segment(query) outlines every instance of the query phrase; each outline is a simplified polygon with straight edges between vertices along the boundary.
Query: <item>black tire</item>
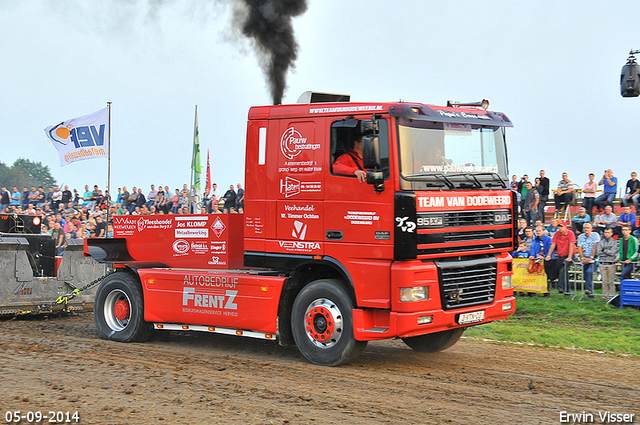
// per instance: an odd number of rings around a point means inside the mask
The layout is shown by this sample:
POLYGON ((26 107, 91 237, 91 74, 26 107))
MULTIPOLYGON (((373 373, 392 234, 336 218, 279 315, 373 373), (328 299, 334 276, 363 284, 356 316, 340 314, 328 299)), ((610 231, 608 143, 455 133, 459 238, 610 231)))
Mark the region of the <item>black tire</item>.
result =
POLYGON ((366 346, 367 342, 355 340, 353 332, 352 301, 338 280, 322 279, 313 282, 303 288, 297 296, 293 304, 291 324, 293 336, 296 344, 301 353, 312 363, 324 366, 337 366, 348 362, 358 357, 366 346))
POLYGON ((431 353, 444 350, 454 345, 460 338, 466 328, 457 328, 455 329, 417 336, 402 338, 403 342, 416 351, 426 353, 431 353))
POLYGON ((94 320, 100 338, 110 340, 122 342, 139 342, 147 340, 150 334, 152 325, 144 321, 144 309, 142 289, 138 280, 127 272, 118 272, 107 277, 100 286, 95 296, 94 305, 94 320))

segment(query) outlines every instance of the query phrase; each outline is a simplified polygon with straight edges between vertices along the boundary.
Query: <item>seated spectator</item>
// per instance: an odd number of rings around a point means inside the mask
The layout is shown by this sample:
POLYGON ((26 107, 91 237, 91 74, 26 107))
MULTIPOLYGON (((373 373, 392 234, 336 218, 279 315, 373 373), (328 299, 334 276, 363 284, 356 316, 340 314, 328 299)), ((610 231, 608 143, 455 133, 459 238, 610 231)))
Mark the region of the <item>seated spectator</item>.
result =
POLYGON ((602 235, 605 228, 611 228, 615 234, 616 232, 615 228, 617 227, 617 217, 612 211, 612 206, 608 204, 605 208, 605 212, 597 215, 594 220, 594 227, 597 232, 602 235))
POLYGON ((568 175, 565 171, 562 176, 562 180, 558 184, 558 188, 556 193, 554 197, 555 206, 556 210, 556 215, 559 213, 564 212, 571 202, 572 202, 574 194, 573 191, 574 191, 573 182, 568 179, 568 175))
POLYGON ((553 235, 558 229, 558 221, 556 218, 552 218, 554 219, 551 219, 551 223, 545 230, 545 234, 546 234, 551 237, 553 237, 553 235))
POLYGON ((614 230, 615 234, 622 237, 621 228, 623 225, 628 224, 631 228, 633 233, 635 229, 636 225, 636 215, 631 211, 631 206, 627 206, 623 208, 625 212, 621 214, 616 223, 617 227, 614 230))
POLYGON ((613 176, 613 173, 611 169, 608 169, 603 176, 598 185, 603 185, 604 193, 598 197, 595 201, 595 205, 601 210, 605 208, 608 205, 613 207, 613 201, 615 198, 617 191, 617 178, 613 176))
POLYGON ((622 206, 630 206, 631 201, 635 207, 636 214, 640 213, 638 210, 639 204, 638 202, 640 198, 640 180, 637 179, 637 173, 632 171, 631 175, 631 179, 627 181, 624 195, 621 200, 622 206))
POLYGON ((591 223, 591 217, 587 212, 585 207, 581 207, 579 210, 579 214, 575 216, 571 219, 572 227, 576 234, 582 233, 583 225, 586 223, 591 223))

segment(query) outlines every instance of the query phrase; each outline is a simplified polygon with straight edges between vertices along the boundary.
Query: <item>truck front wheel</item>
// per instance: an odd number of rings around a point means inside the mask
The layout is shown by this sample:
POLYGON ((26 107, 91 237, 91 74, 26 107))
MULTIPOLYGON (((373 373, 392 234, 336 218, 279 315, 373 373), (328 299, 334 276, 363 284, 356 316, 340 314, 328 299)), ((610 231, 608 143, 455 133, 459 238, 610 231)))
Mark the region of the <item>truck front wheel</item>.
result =
POLYGON ((132 275, 122 272, 118 272, 107 277, 96 292, 94 303, 94 320, 99 336, 104 339, 122 342, 135 342, 147 340, 151 330, 151 325, 144 321, 143 294, 140 284, 132 275))
POLYGON ((355 340, 353 332, 353 320, 352 313, 353 305, 349 296, 337 280, 323 279, 311 283, 302 289, 294 301, 292 315, 292 333, 297 346, 301 353, 312 363, 325 366, 337 366, 357 358, 365 347, 368 342, 355 340))
POLYGON ((412 337, 405 337, 401 339, 415 351, 426 353, 431 353, 444 350, 454 345, 460 338, 466 328, 458 328, 450 330, 412 337))

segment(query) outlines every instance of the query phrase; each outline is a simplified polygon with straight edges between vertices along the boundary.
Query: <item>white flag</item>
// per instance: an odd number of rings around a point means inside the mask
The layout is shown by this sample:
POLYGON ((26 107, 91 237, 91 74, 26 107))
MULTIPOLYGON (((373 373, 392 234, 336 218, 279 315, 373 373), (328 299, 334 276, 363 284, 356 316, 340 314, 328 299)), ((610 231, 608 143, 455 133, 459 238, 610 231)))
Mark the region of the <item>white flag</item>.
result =
POLYGON ((45 128, 45 132, 59 153, 60 163, 62 167, 73 162, 87 159, 100 158, 106 158, 108 155, 108 139, 109 135, 108 120, 108 108, 105 108, 92 114, 63 121, 62 123, 45 128))

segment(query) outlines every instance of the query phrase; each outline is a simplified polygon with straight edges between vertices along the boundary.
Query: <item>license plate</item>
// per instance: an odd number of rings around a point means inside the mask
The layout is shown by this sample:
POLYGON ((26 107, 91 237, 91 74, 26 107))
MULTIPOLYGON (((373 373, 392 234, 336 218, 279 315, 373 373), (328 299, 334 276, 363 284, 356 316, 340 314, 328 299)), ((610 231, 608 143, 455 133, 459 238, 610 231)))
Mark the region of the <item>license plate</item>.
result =
POLYGON ((480 322, 484 319, 485 312, 486 311, 483 310, 479 311, 460 314, 458 318, 458 324, 466 324, 480 322))

